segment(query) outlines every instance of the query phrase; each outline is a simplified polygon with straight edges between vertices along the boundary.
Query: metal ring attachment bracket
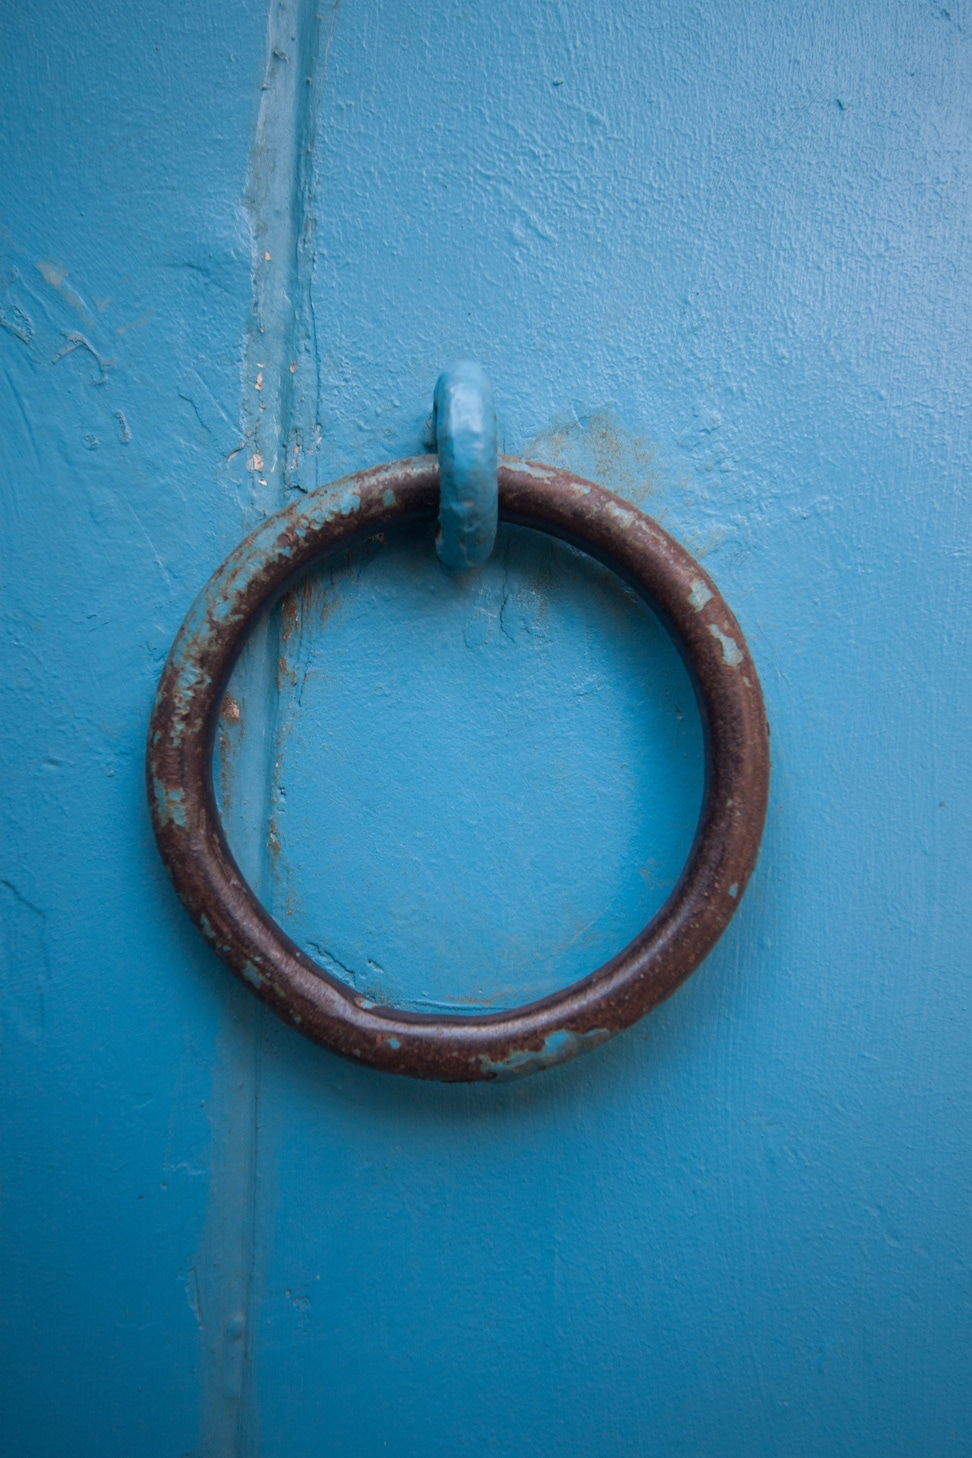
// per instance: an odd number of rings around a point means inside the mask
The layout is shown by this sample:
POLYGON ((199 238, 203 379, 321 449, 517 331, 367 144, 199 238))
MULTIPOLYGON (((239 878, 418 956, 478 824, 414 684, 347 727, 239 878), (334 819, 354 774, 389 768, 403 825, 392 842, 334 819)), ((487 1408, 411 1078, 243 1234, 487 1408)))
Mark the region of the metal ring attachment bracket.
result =
POLYGON ((491 386, 482 367, 473 361, 463 361, 441 374, 435 387, 433 413, 440 481, 438 555, 444 567, 458 573, 486 562, 493 549, 498 524, 497 421, 491 386))
POLYGON ((194 603, 172 647, 158 687, 149 730, 147 780, 155 836, 170 877, 191 918, 214 949, 280 1018, 321 1045, 378 1069, 426 1079, 472 1081, 526 1073, 564 1060, 628 1027, 675 990, 711 950, 736 911, 757 857, 766 812, 769 777, 768 731, 759 681, 739 626, 713 583, 696 561, 654 521, 606 490, 559 470, 506 459, 498 463, 499 518, 565 539, 613 568, 663 616, 693 677, 706 740, 706 790, 696 836, 681 878, 663 906, 627 947, 582 980, 530 1005, 487 1016, 425 1016, 373 1005, 321 968, 287 936, 253 894, 232 857, 220 822, 213 787, 213 746, 224 689, 243 645, 258 616, 322 555, 405 519, 434 518, 439 508, 440 467, 432 456, 365 470, 302 498, 262 523, 222 564, 194 603))

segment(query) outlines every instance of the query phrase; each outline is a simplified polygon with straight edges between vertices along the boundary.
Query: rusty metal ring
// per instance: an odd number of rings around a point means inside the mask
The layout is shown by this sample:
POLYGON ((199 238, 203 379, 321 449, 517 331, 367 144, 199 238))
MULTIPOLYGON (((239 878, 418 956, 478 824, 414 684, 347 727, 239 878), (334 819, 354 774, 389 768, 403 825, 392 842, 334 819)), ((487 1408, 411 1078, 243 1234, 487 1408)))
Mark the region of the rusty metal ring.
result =
POLYGON ((438 462, 432 455, 363 471, 297 500, 255 529, 222 564, 194 603, 172 647, 157 691, 149 731, 147 778, 154 830, 164 863, 190 916, 212 947, 280 1018, 326 1048, 384 1071, 446 1081, 472 1081, 524 1073, 564 1060, 629 1026, 674 991, 710 952, 738 906, 757 856, 767 805, 769 773, 768 730, 759 682, 739 625, 701 566, 654 521, 611 493, 578 477, 547 467, 501 458, 499 473, 499 519, 562 537, 614 569, 657 611, 670 629, 693 678, 706 741, 706 789, 695 840, 678 883, 660 910, 628 946, 587 977, 549 997, 502 1013, 471 1016, 426 1016, 374 1005, 331 976, 292 942, 255 897, 236 865, 223 834, 213 788, 213 746, 223 693, 242 646, 258 615, 323 554, 405 519, 435 518, 439 505, 438 462))

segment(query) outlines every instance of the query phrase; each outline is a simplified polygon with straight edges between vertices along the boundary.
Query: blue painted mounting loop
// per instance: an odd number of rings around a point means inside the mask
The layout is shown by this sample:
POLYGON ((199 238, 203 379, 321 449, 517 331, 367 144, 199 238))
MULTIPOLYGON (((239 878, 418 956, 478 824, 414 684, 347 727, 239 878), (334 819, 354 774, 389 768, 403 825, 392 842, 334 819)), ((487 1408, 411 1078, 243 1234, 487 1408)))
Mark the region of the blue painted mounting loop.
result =
POLYGON ((492 390, 484 370, 477 362, 463 360, 439 376, 434 393, 434 427, 439 463, 440 501, 437 549, 441 563, 451 571, 465 571, 486 561, 493 550, 498 521, 497 426, 492 390))

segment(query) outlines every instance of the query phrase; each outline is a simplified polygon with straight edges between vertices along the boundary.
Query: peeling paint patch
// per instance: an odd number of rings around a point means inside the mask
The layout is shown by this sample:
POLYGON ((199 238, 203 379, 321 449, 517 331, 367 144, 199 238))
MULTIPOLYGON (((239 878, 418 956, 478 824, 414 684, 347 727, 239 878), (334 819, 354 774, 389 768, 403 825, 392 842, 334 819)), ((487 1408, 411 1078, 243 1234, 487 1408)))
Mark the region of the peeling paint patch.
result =
POLYGON ((30 344, 34 335, 34 329, 33 322, 23 309, 15 304, 9 304, 4 307, 0 307, 0 327, 6 330, 25 344, 30 344))
POLYGON ((610 502, 607 508, 611 515, 617 519, 624 527, 629 527, 634 523, 635 518, 633 513, 610 502))
POLYGON ((691 586, 691 591, 688 598, 690 605, 697 611, 701 611, 712 598, 713 594, 701 579, 693 579, 691 586))
POLYGON ((153 790, 160 824, 165 825, 172 823, 183 828, 186 823, 185 800, 184 791, 180 788, 168 788, 156 777, 153 781, 153 790))
POLYGON ((582 1035, 568 1030, 559 1030, 547 1035, 540 1050, 516 1050, 501 1060, 493 1060, 484 1055, 479 1060, 484 1073, 498 1079, 517 1077, 547 1068, 568 1060, 582 1052, 587 1051, 608 1040, 612 1035, 608 1029, 594 1029, 582 1035))
POLYGON ((100 370, 100 377, 92 383, 99 385, 106 384, 108 377, 108 370, 116 361, 103 358, 85 336, 75 331, 65 331, 64 335, 66 342, 64 346, 52 359, 52 363, 57 363, 79 348, 83 349, 93 357, 100 370))
POLYGON ((738 666, 743 660, 743 654, 732 637, 724 633, 715 624, 709 624, 709 633, 718 640, 722 647, 722 655, 724 664, 731 667, 738 666))

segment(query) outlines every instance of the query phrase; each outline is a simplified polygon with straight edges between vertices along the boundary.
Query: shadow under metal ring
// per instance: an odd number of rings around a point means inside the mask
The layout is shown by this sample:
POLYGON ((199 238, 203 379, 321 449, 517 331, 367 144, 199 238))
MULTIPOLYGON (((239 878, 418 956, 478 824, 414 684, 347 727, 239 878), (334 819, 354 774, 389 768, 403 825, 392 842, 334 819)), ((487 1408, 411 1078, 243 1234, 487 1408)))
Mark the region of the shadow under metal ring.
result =
POLYGON ((321 556, 399 522, 436 517, 439 503, 438 460, 432 455, 362 471, 301 498, 254 529, 214 574, 187 615, 166 662, 153 706, 147 754, 148 789, 156 840, 171 879, 192 920, 222 959, 280 1018, 314 1041, 348 1058, 388 1072, 444 1081, 474 1081, 525 1073, 562 1061, 628 1027, 675 990, 711 950, 736 910, 756 860, 767 807, 769 772, 768 730, 759 681, 739 626, 713 583, 695 560, 648 516, 599 486, 550 467, 501 458, 499 470, 499 520, 546 532, 570 542, 614 570, 657 611, 670 630, 692 677, 705 735, 706 789, 694 843, 675 889, 647 925, 623 950, 583 979, 543 999, 502 1013, 470 1016, 421 1015, 374 1004, 323 970, 289 938, 256 898, 233 859, 221 825, 213 785, 213 749, 224 690, 245 640, 260 614, 321 556))

